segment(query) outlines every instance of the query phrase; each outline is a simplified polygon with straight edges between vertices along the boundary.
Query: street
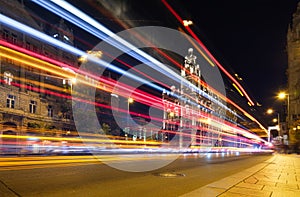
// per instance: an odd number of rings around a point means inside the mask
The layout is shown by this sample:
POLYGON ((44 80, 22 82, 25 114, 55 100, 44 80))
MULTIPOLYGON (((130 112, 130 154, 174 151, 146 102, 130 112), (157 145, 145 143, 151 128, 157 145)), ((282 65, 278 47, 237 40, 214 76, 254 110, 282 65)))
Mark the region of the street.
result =
MULTIPOLYGON (((94 159, 90 156, 63 156, 41 157, 29 157, 1 158, 0 179, 1 183, 1 187, 6 187, 10 190, 17 196, 31 197, 32 196, 113 196, 179 196, 189 192, 212 182, 228 176, 259 163, 263 162, 272 156, 268 155, 255 155, 225 156, 214 154, 210 157, 206 154, 191 154, 187 155, 183 155, 169 165, 160 169, 154 171, 144 172, 128 172, 117 170, 94 159), (15 162, 16 166, 6 162, 15 162)), ((112 155, 110 162, 127 162, 114 160, 112 155)))

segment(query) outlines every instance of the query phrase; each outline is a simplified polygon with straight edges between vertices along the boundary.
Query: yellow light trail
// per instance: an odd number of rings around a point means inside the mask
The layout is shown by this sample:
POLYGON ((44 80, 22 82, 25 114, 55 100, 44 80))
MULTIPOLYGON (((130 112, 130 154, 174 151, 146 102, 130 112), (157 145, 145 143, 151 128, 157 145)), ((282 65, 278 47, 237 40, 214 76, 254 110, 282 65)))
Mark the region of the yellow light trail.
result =
POLYGON ((81 142, 85 142, 110 143, 130 144, 135 144, 152 145, 156 145, 161 144, 160 142, 148 141, 129 141, 110 139, 88 139, 80 138, 76 138, 58 137, 60 138, 54 137, 35 136, 17 135, 19 136, 13 135, 9 135, 3 134, 1 135, 0 136, 1 138, 14 139, 22 139, 35 138, 41 140, 58 141, 56 140, 62 141, 81 142))
POLYGON ((186 34, 185 33, 182 28, 179 27, 179 29, 178 27, 179 31, 183 33, 183 34, 187 39, 196 49, 205 59, 213 68, 215 65, 210 59, 211 58, 208 58, 205 54, 195 43, 192 39, 191 37, 186 34))
POLYGON ((107 89, 112 90, 112 86, 111 88, 108 84, 106 84, 106 88, 104 88, 103 83, 93 84, 92 84, 85 79, 85 76, 80 75, 77 73, 73 73, 67 70, 65 70, 58 66, 42 60, 33 57, 6 47, 2 46, 0 46, 0 56, 11 59, 15 61, 19 62, 28 66, 41 70, 52 73, 62 78, 69 79, 76 78, 79 82, 89 86, 93 86, 94 87, 102 90, 107 91, 107 89))
POLYGON ((111 156, 101 155, 77 156, 52 156, 30 157, 22 158, 24 157, 12 158, 0 158, 0 171, 13 170, 21 170, 39 168, 60 167, 64 167, 82 165, 88 165, 108 163, 119 162, 131 162, 148 160, 159 159, 163 160, 167 160, 174 157, 174 154, 162 154, 164 155, 158 154, 149 154, 145 153, 147 154, 143 154, 115 155, 111 156))
POLYGON ((237 87, 235 83, 232 84, 242 97, 243 96, 244 96, 240 89, 237 87))
MULTIPOLYGON (((62 68, 58 66, 44 61, 25 54, 11 49, 3 46, 0 46, 0 55, 4 57, 9 58, 27 65, 41 70, 49 72, 64 78, 74 78, 77 74, 77 79, 81 82, 87 85, 97 87, 95 88, 101 89, 105 91, 110 92, 112 91, 112 86, 111 88, 108 84, 106 89, 104 86, 95 85, 90 83, 85 80, 84 76, 61 69, 62 68)), ((268 129, 266 129, 254 118, 231 101, 232 104, 239 109, 249 118, 253 121, 255 121, 266 133, 268 129)), ((229 100, 223 95, 218 94, 221 98, 226 100, 227 101, 229 100)))

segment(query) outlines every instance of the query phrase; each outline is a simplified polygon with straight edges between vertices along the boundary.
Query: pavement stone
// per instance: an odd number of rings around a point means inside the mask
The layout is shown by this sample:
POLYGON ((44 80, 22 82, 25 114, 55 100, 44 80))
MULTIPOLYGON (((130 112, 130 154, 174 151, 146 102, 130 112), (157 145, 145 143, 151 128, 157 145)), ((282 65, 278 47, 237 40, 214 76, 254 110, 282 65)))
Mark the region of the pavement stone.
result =
POLYGON ((261 189, 265 186, 263 185, 256 184, 254 183, 255 184, 251 183, 253 184, 249 183, 241 182, 235 186, 240 187, 249 188, 257 190, 263 190, 261 189))
POLYGON ((225 189, 218 188, 206 186, 207 187, 203 187, 199 189, 193 191, 187 194, 182 195, 182 197, 204 197, 213 196, 217 196, 222 193, 226 191, 225 189))
POLYGON ((287 197, 300 196, 300 156, 296 155, 274 154, 272 158, 260 164, 254 166, 250 168, 238 173, 209 184, 182 196, 187 197, 198 196, 213 197, 217 196, 220 197, 233 197, 237 196, 246 197, 255 196, 264 197, 262 196, 271 197, 287 197))
POLYGON ((236 193, 245 195, 261 197, 269 197, 271 195, 271 191, 264 190, 258 189, 249 188, 243 187, 235 186, 233 187, 227 191, 229 192, 236 193))
POLYGON ((258 179, 254 177, 251 177, 244 180, 245 183, 255 184, 258 183, 259 180, 258 179))

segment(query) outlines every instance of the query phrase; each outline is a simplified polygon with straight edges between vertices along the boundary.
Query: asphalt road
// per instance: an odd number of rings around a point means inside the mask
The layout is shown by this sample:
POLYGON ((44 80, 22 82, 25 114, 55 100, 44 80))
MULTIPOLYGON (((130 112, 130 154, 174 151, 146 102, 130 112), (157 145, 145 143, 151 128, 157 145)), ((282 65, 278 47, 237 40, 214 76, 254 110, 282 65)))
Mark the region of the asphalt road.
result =
MULTIPOLYGON (((178 196, 225 177, 238 172, 266 160, 270 158, 270 155, 260 155, 225 157, 213 155, 210 159, 205 155, 186 155, 180 157, 175 161, 164 167, 153 171, 143 172, 126 172, 111 167, 98 161, 87 160, 87 162, 81 161, 69 162, 65 161, 66 156, 62 157, 52 157, 53 160, 61 160, 61 162, 39 163, 27 163, 23 161, 29 158, 14 158, 14 162, 22 165, 13 166, 1 159, 0 163, 4 164, 0 168, 0 183, 16 194, 16 196, 33 197, 56 197, 64 196, 62 197, 93 196, 128 196, 132 197, 139 196, 162 196, 166 197, 171 196, 178 196)), ((49 160, 48 156, 39 159, 35 159, 35 162, 49 160)), ((126 161, 117 161, 121 164, 126 161)))

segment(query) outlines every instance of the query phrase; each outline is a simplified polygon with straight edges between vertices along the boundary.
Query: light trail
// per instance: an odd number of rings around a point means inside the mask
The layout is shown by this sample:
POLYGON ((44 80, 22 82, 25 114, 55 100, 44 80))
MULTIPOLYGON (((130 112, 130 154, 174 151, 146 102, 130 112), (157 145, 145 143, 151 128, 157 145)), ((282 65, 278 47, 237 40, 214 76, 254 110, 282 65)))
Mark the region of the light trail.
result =
MULTIPOLYGON (((20 47, 10 44, 0 40, 0 44, 4 45, 0 47, 1 51, 1 55, 4 57, 10 58, 27 65, 31 67, 37 68, 37 69, 53 73, 60 76, 62 78, 68 79, 69 78, 74 78, 76 74, 62 69, 53 63, 57 64, 60 66, 69 68, 70 66, 66 64, 63 64, 50 58, 46 57, 24 49, 20 47), (3 46, 7 46, 13 48, 14 50, 5 47, 3 46), (25 53, 24 54, 16 51, 21 51, 25 53)), ((116 85, 116 81, 109 79, 107 80, 103 78, 97 77, 96 79, 101 81, 101 83, 110 85, 113 87, 108 87, 105 90, 101 85, 92 84, 85 80, 85 77, 79 75, 77 77, 79 82, 83 83, 86 85, 92 86, 101 90, 107 91, 111 93, 112 89, 117 86, 120 91, 119 94, 122 95, 127 95, 121 92, 126 93, 132 89, 131 87, 125 84, 120 83, 116 85)), ((140 90, 136 90, 133 95, 135 99, 140 101, 149 105, 154 102, 157 103, 161 103, 161 98, 155 97, 147 93, 140 90)), ((85 75, 90 73, 82 72, 85 75)))
MULTIPOLYGON (((98 61, 100 60, 95 60, 98 61)), ((51 37, 50 36, 50 38, 51 38, 51 37)), ((84 53, 84 52, 83 51, 83 53, 84 53)))
MULTIPOLYGON (((0 21, 14 29, 31 35, 36 38, 40 39, 51 45, 53 45, 66 50, 74 54, 82 56, 86 56, 89 60, 101 66, 103 66, 113 70, 126 76, 130 78, 138 81, 142 83, 142 84, 146 84, 155 89, 161 91, 159 92, 163 92, 164 89, 146 80, 132 74, 117 67, 102 60, 98 59, 97 59, 91 55, 78 49, 66 44, 51 37, 38 31, 31 28, 14 20, 7 17, 1 14, 0 15, 0 21)), ((69 78, 70 78, 75 74, 70 73, 68 74, 69 78)), ((44 59, 46 58, 49 62, 49 58, 45 57, 41 58, 44 59)), ((195 106, 195 103, 191 103, 194 104, 195 106)), ((24 48, 23 51, 25 50, 24 48)))
POLYGON ((206 55, 199 47, 191 38, 191 37, 186 34, 185 33, 182 28, 179 27, 178 30, 183 33, 183 34, 186 38, 195 48, 205 59, 210 65, 214 67, 215 66, 214 64, 206 55))
POLYGON ((185 28, 190 34, 198 43, 209 56, 224 73, 239 87, 246 97, 247 99, 253 107, 255 105, 247 93, 237 80, 221 65, 214 57, 209 51, 206 47, 193 31, 191 29, 189 26, 184 26, 183 21, 183 20, 175 10, 168 4, 166 0, 162 0, 162 2, 166 7, 175 17, 185 28))
MULTIPOLYGON (((217 65, 236 85, 238 90, 241 91, 241 95, 245 95, 248 101, 253 107, 254 105, 254 104, 247 93, 237 80, 227 71, 226 70, 213 56, 201 41, 191 29, 189 26, 184 26, 186 29, 198 43, 205 51, 209 56, 217 65)), ((248 113, 244 110, 235 104, 234 102, 227 99, 232 104, 245 114, 249 119, 257 123, 261 129, 267 133, 268 133, 268 130, 258 121, 248 113)), ((167 8, 175 17, 183 26, 183 20, 175 10, 168 4, 166 0, 162 0, 163 3, 167 8)))
MULTIPOLYGON (((24 64, 35 67, 39 69, 57 73, 57 72, 60 74, 64 77, 72 77, 68 75, 63 75, 61 72, 61 70, 57 71, 58 68, 61 68, 54 65, 39 59, 23 54, 19 52, 14 51, 8 48, 1 46, 0 48, 1 50, 1 54, 2 56, 14 59, 14 60, 22 62, 24 64), (32 61, 37 61, 39 64, 32 62, 32 61), (14 56, 12 55, 7 55, 10 54, 14 54, 14 56), (31 61, 27 61, 28 59, 31 60, 33 60, 31 61)), ((71 96, 59 94, 58 93, 48 92, 49 93, 58 96, 71 99, 71 96)), ((255 139, 255 136, 252 134, 250 134, 245 131, 239 131, 244 135, 250 136, 250 137, 255 139)), ((110 108, 110 106, 106 106, 102 104, 91 102, 90 104, 107 108, 110 108)), ((140 116, 142 117, 155 119, 153 118, 155 117, 150 117, 145 115, 140 116)), ((80 101, 83 102, 89 103, 89 101, 81 99, 80 101)), ((43 92, 44 90, 41 91, 40 89, 36 88, 33 89, 37 91, 43 92)), ((162 119, 157 119, 157 121, 162 121, 162 119)), ((137 115, 137 113, 130 112, 133 114, 137 115)), ((142 92, 141 95, 143 94, 142 92)))
MULTIPOLYGON (((59 63, 59 62, 43 56, 24 49, 14 45, 9 44, 1 40, 0 42, 3 46, 0 46, 1 51, 1 56, 12 59, 21 63, 20 65, 24 65, 24 64, 37 69, 53 73, 56 75, 60 75, 61 78, 73 78, 75 74, 71 72, 62 69, 56 65, 50 63, 48 62, 59 63), (16 51, 6 47, 3 47, 6 45, 11 47, 18 51, 16 51), (19 51, 23 51, 25 54, 18 52, 19 51), (25 55, 29 53, 31 55, 25 55), (48 60, 46 61, 43 60, 48 60)), ((158 97, 155 97, 147 93, 140 90, 136 90, 133 94, 132 97, 136 100, 146 105, 151 106, 153 102, 157 104, 162 105, 162 99, 158 97)), ((132 90, 129 86, 125 84, 120 83, 116 85, 122 90, 116 93, 122 96, 122 95, 126 95, 126 92, 132 90)), ((91 84, 82 79, 83 77, 78 76, 79 80, 78 81, 86 84, 106 91, 111 92, 111 88, 104 89, 94 84, 91 84)), ((47 90, 42 90, 34 88, 35 91, 48 92, 50 94, 58 96, 65 98, 71 99, 71 96, 50 92, 47 90)), ((115 87, 116 83, 112 80, 107 80, 100 78, 101 82, 106 84, 110 84, 115 87)), ((62 66, 70 67, 69 65, 64 64, 62 66)), ((149 116, 144 116, 142 117, 149 118, 149 116)), ((19 86, 27 87, 21 84, 19 86)), ((78 99, 73 97, 74 100, 78 99)), ((108 105, 106 108, 110 108, 108 105)), ((190 99, 195 99, 194 97, 190 99)), ((162 109, 164 108, 159 108, 162 109)))
MULTIPOLYGON (((80 142, 79 143, 83 142, 86 143, 91 142, 98 143, 117 144, 130 144, 149 145, 157 145, 161 144, 160 142, 148 141, 128 141, 112 139, 102 139, 96 138, 98 139, 81 138, 58 137, 51 137, 39 136, 35 136, 33 137, 39 140, 43 140, 56 141, 58 140, 61 141, 80 142)), ((18 135, 19 136, 13 135, 7 135, 2 134, 0 135, 2 139, 26 139, 31 138, 34 136, 18 135)))
POLYGON ((93 62, 102 67, 110 69, 127 77, 142 83, 142 84, 146 84, 153 88, 161 92, 164 90, 161 87, 151 83, 151 82, 139 77, 132 74, 122 69, 121 69, 114 65, 104 61, 100 59, 98 59, 87 53, 67 44, 60 41, 36 30, 30 27, 20 23, 12 19, 1 14, 0 15, 0 19, 1 23, 5 24, 13 29, 17 30, 26 34, 28 34, 53 46, 55 46, 63 50, 65 50, 73 54, 80 56, 86 56, 88 60, 93 62))
MULTIPOLYGON (((199 89, 193 84, 182 78, 176 73, 154 58, 150 56, 146 53, 140 50, 115 34, 105 27, 93 19, 70 4, 64 1, 51 1, 55 4, 52 4, 48 1, 32 0, 37 4, 43 7, 69 21, 75 25, 83 29, 97 37, 104 40, 113 46, 117 47, 131 56, 150 66, 163 74, 167 77, 173 76, 179 83, 181 82, 187 87, 192 87, 201 95, 208 99, 213 101, 227 110, 230 111, 232 110, 222 103, 211 97, 206 93, 199 89), (112 38, 107 40, 108 37, 112 38), (68 13, 74 14, 72 15, 68 13)), ((197 106, 198 104, 194 102, 188 101, 191 105, 197 106)), ((182 99, 180 95, 177 95, 178 99, 182 99)))
MULTIPOLYGON (((41 70, 46 71, 57 74, 60 74, 62 77, 67 78, 72 77, 68 75, 64 75, 61 71, 62 70, 56 70, 60 68, 61 67, 54 67, 56 66, 44 61, 43 61, 10 49, 0 46, 0 48, 1 56, 4 57, 12 59, 21 63, 29 66, 34 67, 41 70), (38 64, 34 61, 38 61, 39 64, 38 64)), ((133 95, 134 98, 139 101, 145 104, 146 104, 150 105, 154 103, 152 102, 161 103, 161 99, 141 91, 136 91, 133 95)), ((64 98, 71 99, 73 98, 69 95, 52 92, 48 90, 41 89, 34 87, 31 89, 36 92, 40 92, 49 94, 61 97, 64 98)), ((111 106, 102 104, 96 102, 92 102, 88 100, 80 99, 73 97, 74 100, 78 100, 82 102, 88 103, 99 107, 103 107, 111 110, 111 106)), ((139 113, 131 112, 129 113, 132 115, 138 115, 145 118, 150 118, 157 121, 162 121, 162 119, 146 116, 148 115, 139 115, 139 113)), ((27 86, 22 84, 19 84, 15 83, 16 86, 23 87, 27 88, 27 86)), ((119 109, 114 109, 123 112, 127 112, 127 110, 119 109)), ((126 88, 126 86, 121 84, 120 88, 126 88)), ((126 92, 126 89, 122 91, 126 92)), ((69 74, 71 73, 65 72, 69 74)), ((122 92, 117 92, 120 93, 122 92)))
MULTIPOLYGON (((168 77, 171 75, 176 78, 180 83, 179 75, 172 70, 168 68, 160 62, 137 48, 118 36, 102 25, 87 15, 68 3, 64 1, 51 1, 55 4, 53 4, 48 1, 32 0, 37 4, 41 6, 55 14, 67 20, 77 26, 97 37, 107 42, 113 46, 127 53, 131 56, 139 60, 147 65, 151 64, 151 67, 155 68, 158 71, 162 73, 168 77), (109 40, 106 38, 111 38, 109 40), (68 13, 74 14, 72 15, 68 13), (63 9, 59 8, 62 7, 63 9)), ((185 81, 185 84, 188 85, 188 81, 185 81)))
POLYGON ((111 156, 101 155, 79 156, 47 156, 39 157, 35 156, 35 157, 31 156, 23 158, 22 157, 14 158, 9 157, 5 158, 0 158, 0 171, 13 170, 22 170, 39 168, 60 167, 75 166, 82 165, 103 164, 109 162, 120 162, 137 161, 157 159, 168 159, 169 157, 173 157, 173 155, 164 155, 162 156, 158 155, 154 155, 150 156, 145 154, 138 157, 134 155, 127 155, 126 157, 121 155, 111 156))

